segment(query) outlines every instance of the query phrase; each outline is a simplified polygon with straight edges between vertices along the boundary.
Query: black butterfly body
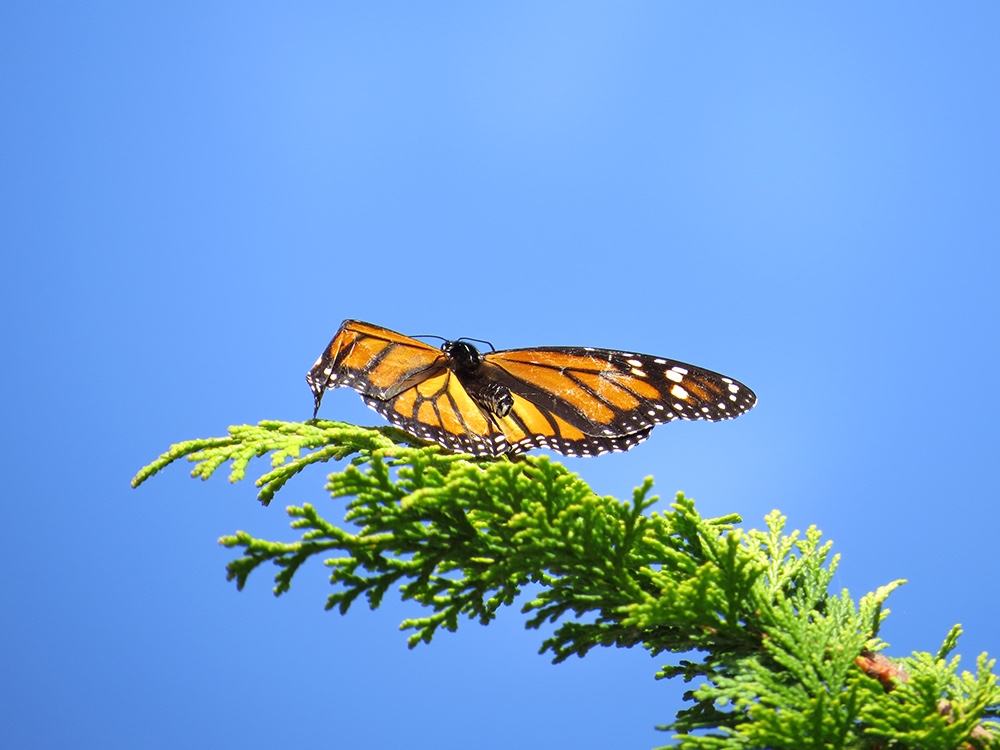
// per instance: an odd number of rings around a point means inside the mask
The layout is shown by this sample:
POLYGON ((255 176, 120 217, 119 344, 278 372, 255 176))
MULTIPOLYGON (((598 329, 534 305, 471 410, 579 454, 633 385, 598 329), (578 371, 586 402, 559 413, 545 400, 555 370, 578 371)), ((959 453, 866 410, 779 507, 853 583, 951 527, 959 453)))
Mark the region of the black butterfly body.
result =
POLYGON ((576 457, 627 450, 647 438, 655 425, 678 419, 717 421, 737 417, 756 405, 755 393, 736 380, 702 368, 659 357, 612 350, 578 347, 545 347, 482 352, 466 341, 447 341, 439 348, 372 324, 347 319, 307 375, 317 414, 325 389, 346 386, 360 392, 366 404, 400 428, 421 439, 437 442, 450 450, 488 456, 515 455, 537 446, 576 457))

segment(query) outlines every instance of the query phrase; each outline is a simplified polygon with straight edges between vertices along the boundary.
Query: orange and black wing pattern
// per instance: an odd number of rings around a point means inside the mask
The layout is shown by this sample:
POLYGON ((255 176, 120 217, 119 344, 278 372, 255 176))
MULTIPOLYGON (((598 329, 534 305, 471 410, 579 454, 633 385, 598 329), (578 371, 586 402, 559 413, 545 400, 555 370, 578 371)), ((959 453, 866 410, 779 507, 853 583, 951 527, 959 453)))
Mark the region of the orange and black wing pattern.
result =
POLYGON ((441 349, 382 327, 354 320, 346 320, 306 377, 314 395, 317 412, 324 390, 342 386, 350 387, 362 394, 380 400, 389 400, 427 379, 448 369, 449 360, 441 349))
POLYGON ((582 347, 553 347, 499 351, 484 355, 484 366, 491 379, 506 386, 516 397, 512 412, 523 435, 512 443, 523 448, 546 447, 568 455, 594 455, 610 451, 625 450, 646 439, 654 426, 677 419, 718 421, 736 417, 755 406, 756 396, 748 387, 731 378, 688 364, 651 355, 582 347))
POLYGON ((346 386, 358 391, 366 404, 398 427, 419 438, 438 443, 451 450, 479 455, 500 455, 508 451, 492 449, 497 433, 487 414, 472 400, 455 375, 450 358, 440 349, 382 327, 349 319, 343 323, 331 342, 306 377, 314 396, 316 417, 325 389, 346 386))
POLYGON ((482 353, 465 341, 446 341, 440 349, 378 326, 347 320, 307 376, 318 410, 324 389, 347 385, 361 393, 366 403, 398 427, 422 439, 436 442, 451 450, 489 456, 514 455, 532 448, 546 448, 575 457, 627 450, 647 438, 655 425, 678 419, 724 420, 738 416, 754 406, 757 398, 748 387, 731 378, 689 364, 654 356, 611 350, 575 347, 529 348, 482 353))

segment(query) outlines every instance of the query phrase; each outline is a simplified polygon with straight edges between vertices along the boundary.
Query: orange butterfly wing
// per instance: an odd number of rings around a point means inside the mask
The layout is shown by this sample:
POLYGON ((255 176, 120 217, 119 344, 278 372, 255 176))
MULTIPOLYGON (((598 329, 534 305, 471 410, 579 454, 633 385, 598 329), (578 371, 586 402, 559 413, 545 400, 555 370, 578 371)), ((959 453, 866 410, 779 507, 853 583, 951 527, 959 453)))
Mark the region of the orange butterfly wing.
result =
POLYGON ((389 399, 439 372, 448 369, 449 360, 440 349, 381 327, 358 321, 346 320, 305 378, 314 394, 317 412, 325 389, 343 386, 351 387, 364 395, 380 399, 389 399))
POLYGON ((510 441, 515 448, 548 447, 568 455, 588 455, 629 449, 646 438, 655 425, 678 419, 718 421, 738 416, 754 406, 757 398, 749 388, 733 379, 699 367, 659 357, 611 350, 576 347, 552 347, 501 351, 485 354, 482 369, 490 380, 501 383, 533 408, 519 407, 518 397, 512 410, 523 426, 524 438, 510 441), (569 429, 544 429, 568 424, 569 429))
POLYGON ((325 389, 343 386, 349 387, 361 393, 365 403, 395 425, 419 438, 439 443, 451 450, 479 455, 503 455, 509 446, 490 415, 470 397, 452 370, 450 358, 440 349, 382 327, 347 319, 306 377, 314 395, 316 415, 325 389))
POLYGON ((588 455, 627 450, 647 438, 655 425, 678 419, 705 419, 715 421, 738 416, 756 405, 756 395, 742 383, 714 372, 670 359, 611 350, 571 347, 520 349, 483 354, 475 372, 463 371, 449 353, 379 326, 348 320, 343 325, 307 376, 318 409, 324 389, 345 385, 360 392, 366 404, 409 433, 456 451, 495 456, 520 453, 534 447, 548 448, 567 455, 588 455), (470 395, 469 387, 481 395, 484 383, 510 394, 509 409, 470 395))
POLYGON ((613 451, 625 451, 648 438, 652 428, 641 429, 627 433, 595 435, 586 432, 567 418, 576 416, 559 409, 553 410, 540 405, 530 398, 519 394, 513 394, 513 405, 509 413, 497 421, 505 439, 504 453, 511 455, 522 453, 531 448, 547 448, 569 456, 590 456, 613 451))

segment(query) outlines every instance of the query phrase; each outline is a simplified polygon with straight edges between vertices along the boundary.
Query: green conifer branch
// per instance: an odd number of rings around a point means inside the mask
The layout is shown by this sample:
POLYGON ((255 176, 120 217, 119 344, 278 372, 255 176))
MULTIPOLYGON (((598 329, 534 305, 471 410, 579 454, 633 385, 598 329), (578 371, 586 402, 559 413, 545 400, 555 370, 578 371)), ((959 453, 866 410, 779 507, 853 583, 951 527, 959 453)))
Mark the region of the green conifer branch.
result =
POLYGON ((478 460, 421 444, 391 428, 374 430, 324 420, 301 424, 270 421, 231 428, 228 437, 178 443, 135 476, 134 487, 181 457, 196 463, 191 475, 205 479, 229 461, 231 483, 243 478, 251 459, 271 453, 271 468, 255 482, 264 505, 293 476, 314 462, 345 461, 328 478, 327 491, 347 504, 343 523, 328 522, 310 504, 286 508, 301 539, 290 543, 265 541, 241 531, 219 542, 243 553, 227 566, 228 576, 241 590, 251 573, 267 561, 277 566, 274 594, 286 593, 300 567, 316 556, 324 557, 334 589, 325 606, 345 614, 361 596, 375 609, 392 590, 423 607, 423 614, 403 621, 411 647, 431 640, 440 629, 455 630, 464 618, 486 624, 530 586, 534 597, 522 606, 530 628, 557 625, 541 646, 559 662, 597 646, 638 646, 674 657, 657 675, 697 683, 685 696, 688 704, 668 726, 680 748, 731 750, 747 748, 1000 748, 1000 694, 991 659, 979 657, 976 674, 958 671, 958 656, 948 660, 961 631, 956 625, 935 654, 921 653, 893 662, 877 653, 887 645, 876 636, 889 611, 882 605, 902 580, 888 584, 854 602, 846 591, 832 593, 829 586, 839 560, 816 528, 785 533, 785 520, 776 510, 766 517, 766 530, 738 530, 739 516, 703 519, 690 499, 678 494, 668 512, 653 511, 652 478, 646 478, 627 501, 596 495, 579 477, 544 457, 530 455, 513 460, 478 460))

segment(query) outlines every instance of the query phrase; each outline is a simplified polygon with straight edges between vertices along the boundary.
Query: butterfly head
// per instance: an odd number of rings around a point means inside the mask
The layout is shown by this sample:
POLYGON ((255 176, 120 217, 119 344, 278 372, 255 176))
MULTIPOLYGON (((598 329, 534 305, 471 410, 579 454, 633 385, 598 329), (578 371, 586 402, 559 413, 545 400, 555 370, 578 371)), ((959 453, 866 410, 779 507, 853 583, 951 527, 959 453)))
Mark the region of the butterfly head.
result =
POLYGON ((454 363, 456 372, 461 373, 471 373, 476 371, 483 360, 483 355, 476 347, 466 341, 459 340, 457 341, 445 341, 442 345, 441 349, 454 363))

